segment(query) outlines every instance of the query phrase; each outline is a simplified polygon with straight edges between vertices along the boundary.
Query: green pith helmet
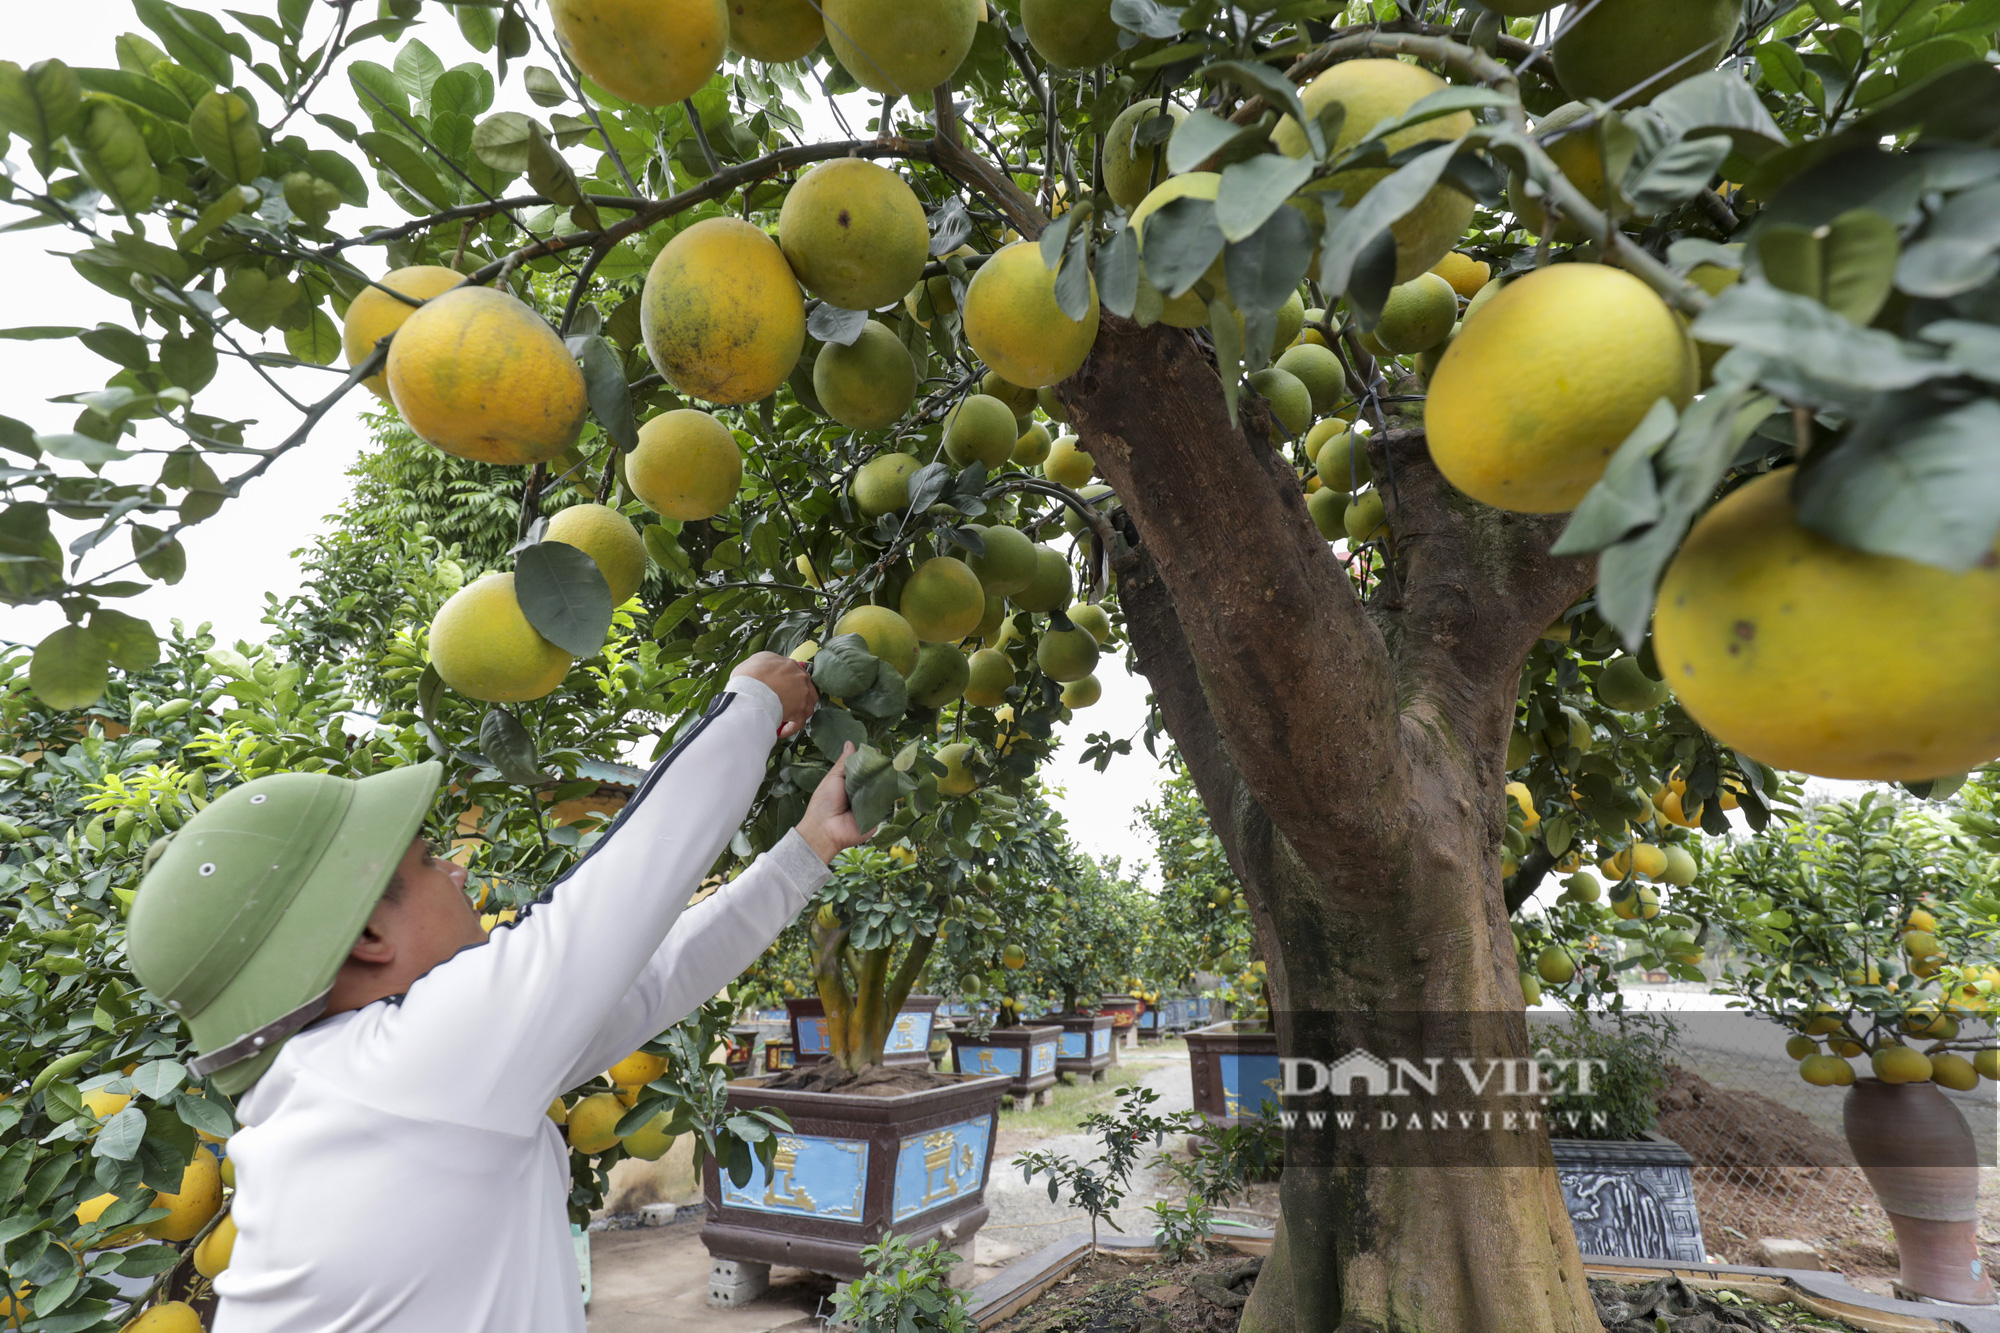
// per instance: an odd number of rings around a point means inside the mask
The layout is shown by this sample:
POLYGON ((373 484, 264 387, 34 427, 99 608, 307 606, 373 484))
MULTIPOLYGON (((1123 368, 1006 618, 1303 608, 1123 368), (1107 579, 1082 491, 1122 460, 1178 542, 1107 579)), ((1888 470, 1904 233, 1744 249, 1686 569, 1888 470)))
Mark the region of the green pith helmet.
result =
POLYGON ((440 764, 430 762, 355 780, 305 773, 276 774, 245 783, 217 799, 157 850, 132 905, 127 934, 128 959, 139 982, 186 1022, 201 1056, 190 1067, 232 1096, 259 1078, 284 1041, 320 1015, 335 977, 427 814, 443 776, 440 764))

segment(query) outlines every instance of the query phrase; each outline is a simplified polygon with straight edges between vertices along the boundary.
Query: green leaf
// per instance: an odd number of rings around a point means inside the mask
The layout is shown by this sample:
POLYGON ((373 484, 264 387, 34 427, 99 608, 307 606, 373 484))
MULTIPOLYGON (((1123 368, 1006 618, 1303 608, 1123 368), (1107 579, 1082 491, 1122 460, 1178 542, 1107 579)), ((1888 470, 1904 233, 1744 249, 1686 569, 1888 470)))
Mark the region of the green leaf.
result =
POLYGON ((393 177, 407 190, 421 200, 441 209, 453 206, 457 201, 455 193, 448 188, 424 159, 420 150, 395 135, 378 130, 359 134, 356 141, 368 154, 378 168, 393 177))
POLYGON ((525 90, 536 105, 546 108, 563 104, 570 100, 568 91, 555 72, 540 66, 530 66, 524 71, 523 82, 525 90))
POLYGON ((120 108, 110 101, 91 101, 73 138, 78 159, 88 177, 113 206, 131 217, 149 208, 158 191, 159 177, 142 135, 120 108))
POLYGON ((867 690, 874 682, 881 663, 870 651, 864 638, 858 634, 843 634, 830 639, 820 647, 809 665, 815 686, 826 696, 844 699, 867 690))
POLYGON ((1225 279, 1233 302, 1246 316, 1271 314, 1283 306, 1304 279, 1312 257, 1312 226, 1301 211, 1282 205, 1252 235, 1227 247, 1224 259, 1225 279))
POLYGON ((592 334, 583 340, 581 360, 591 410, 606 433, 620 449, 629 452, 638 446, 637 424, 628 381, 621 357, 602 335, 592 334))
POLYGON ((503 707, 494 706, 484 715, 479 732, 481 752, 491 767, 510 783, 532 787, 548 781, 548 776, 540 769, 534 740, 513 714, 503 707))
POLYGON ((515 556, 515 592, 523 613, 531 625, 546 639, 581 659, 587 659, 602 651, 615 609, 609 587, 593 559, 578 548, 559 542, 544 541, 521 549, 515 556))
POLYGON ((159 642, 149 622, 122 612, 101 608, 92 613, 89 627, 111 662, 126 671, 137 672, 148 670, 160 662, 159 642))
POLYGON ((1385 138, 1400 131, 1447 116, 1463 112, 1510 105, 1514 99, 1496 90, 1475 86, 1450 86, 1428 95, 1412 105, 1398 117, 1386 118, 1370 129, 1362 141, 1385 138))
POLYGON ((1169 174, 1177 174, 1192 170, 1209 159, 1249 140, 1262 144, 1269 136, 1269 131, 1259 126, 1243 127, 1201 108, 1191 112, 1174 131, 1167 148, 1167 166, 1169 174))
POLYGON ((185 251, 196 251, 208 237, 220 227, 248 208, 254 208, 261 198, 255 189, 245 186, 238 186, 225 191, 203 211, 194 226, 187 228, 176 240, 177 247, 185 251))
POLYGON ((139 567, 148 577, 169 585, 177 584, 186 572, 186 552, 177 539, 167 538, 162 530, 135 523, 132 527, 132 544, 139 567))
POLYGON ((1240 242, 1255 234, 1313 174, 1314 164, 1306 158, 1293 159, 1282 154, 1263 154, 1224 168, 1214 207, 1215 222, 1228 242, 1240 242))
POLYGON ((500 18, 498 9, 471 3, 461 3, 456 6, 456 18, 461 33, 473 48, 482 53, 492 51, 498 33, 500 18))
POLYGON ((1796 225, 1778 224, 1758 228, 1749 249, 1749 258, 1772 286, 1817 300, 1858 325, 1867 325, 1881 309, 1895 283, 1900 242, 1895 223, 1870 208, 1844 212, 1827 225, 1809 230, 1796 225))
POLYGON ((1953 373, 1943 360, 1916 355, 1918 348, 1880 330, 1857 327, 1819 301, 1782 290, 1751 276, 1723 293, 1696 321, 1692 329, 1696 340, 1752 349, 1768 358, 1763 381, 1775 388, 1781 375, 1788 396, 1817 403, 1847 403, 1876 391, 1906 388, 1953 373))
POLYGON ((1355 207, 1339 215, 1329 211, 1327 237, 1320 268, 1320 282, 1329 294, 1346 291, 1352 272, 1366 245, 1419 205, 1441 178, 1459 146, 1454 141, 1426 151, 1371 188, 1355 207))
POLYGON ((348 76, 359 105, 372 122, 388 110, 407 116, 411 110, 406 87, 392 70, 372 61, 356 61, 349 67, 348 76))
POLYGON ((1756 47, 1755 54, 1765 83, 1780 94, 1794 97, 1811 95, 1808 86, 1809 75, 1795 48, 1783 41, 1768 41, 1756 47))
POLYGON ((47 636, 37 645, 30 663, 30 684, 37 697, 51 708, 66 710, 84 707, 100 699, 108 683, 107 648, 91 630, 79 625, 68 625, 47 636))
POLYGON ((34 437, 38 448, 52 457, 89 464, 99 464, 126 459, 135 455, 90 436, 73 433, 38 434, 34 437))
POLYGON ((300 360, 322 365, 332 365, 342 354, 342 343, 340 331, 325 310, 313 309, 309 321, 302 327, 285 329, 285 341, 288 351, 300 360))
POLYGON ((1168 202, 1145 219, 1139 244, 1146 273, 1162 294, 1170 298, 1184 295, 1202 278, 1227 242, 1216 222, 1213 202, 1188 196, 1168 202))
POLYGON ((236 1125, 228 1109, 214 1100, 184 1092, 174 1093, 170 1103, 183 1122, 192 1128, 225 1139, 235 1132, 236 1125))
POLYGON ((55 144, 80 125, 84 109, 81 85, 75 72, 60 60, 43 60, 25 69, 13 61, 0 61, 0 128, 26 140, 38 171, 47 176, 53 164, 51 153, 55 144))
POLYGON ((226 184, 250 183, 262 173, 263 149, 255 113, 245 100, 234 93, 210 92, 197 103, 187 125, 196 150, 226 184))
POLYGON ((402 87, 408 91, 419 110, 430 115, 433 109, 430 102, 432 88, 446 70, 442 60, 421 41, 412 39, 398 50, 394 62, 394 72, 402 87))
POLYGON ((574 172, 550 141, 540 125, 530 122, 528 137, 526 172, 531 188, 551 201, 580 211, 584 225, 593 231, 602 228, 594 208, 587 203, 574 172))
POLYGON ((1887 396, 1874 405, 1833 448, 1811 455, 1793 487, 1800 523, 1843 545, 1962 572, 1991 557, 2000 529, 2000 470, 1992 465, 1993 442, 2000 438, 2000 402, 1982 397, 1960 405, 1940 403, 1918 393, 1887 396))
POLYGON ((861 692, 844 696, 850 708, 863 716, 883 721, 899 717, 909 708, 909 697, 905 679, 888 663, 881 663, 871 684, 861 692))
POLYGON ((1551 548, 1551 554, 1567 556, 1589 554, 1606 548, 1661 517, 1661 503, 1654 476, 1653 459, 1672 437, 1679 421, 1673 403, 1662 397, 1654 405, 1613 456, 1601 480, 1586 494, 1560 538, 1551 548))
POLYGON ((95 1135, 92 1155, 117 1161, 129 1161, 136 1155, 146 1130, 146 1117, 138 1105, 128 1105, 111 1117, 95 1135))
POLYGON ((248 43, 239 35, 228 33, 212 16, 157 0, 133 0, 134 8, 143 23, 159 37, 171 58, 208 79, 211 85, 226 88, 235 82, 231 53, 246 61, 250 59, 248 43))
POLYGON ((1108 244, 1097 251, 1096 278, 1099 297, 1103 308, 1120 317, 1129 318, 1134 315, 1137 303, 1141 268, 1137 243, 1137 230, 1128 226, 1116 233, 1108 244))
POLYGON ((867 727, 845 709, 823 706, 815 711, 807 727, 807 731, 815 746, 829 762, 839 761, 847 744, 861 745, 866 741, 867 727))
POLYGON ((529 162, 529 144, 536 121, 521 112, 499 112, 479 122, 473 134, 473 151, 480 161, 496 170, 519 174, 527 171, 529 162))
POLYGON ((2000 274, 2000 252, 1984 241, 1957 237, 1928 237, 1912 243, 1901 255, 1894 270, 1896 287, 1910 295, 1935 299, 1947 299, 1981 288, 2000 274))
POLYGON ((1241 61, 1221 61, 1198 70, 1198 78, 1228 80, 1255 91, 1280 110, 1290 114, 1304 130, 1314 158, 1325 158, 1327 145, 1318 122, 1307 115, 1296 86, 1279 71, 1265 65, 1241 61))
POLYGON ((844 772, 850 808, 858 828, 871 831, 889 817, 905 789, 904 785, 909 779, 895 770, 889 758, 873 746, 863 745, 847 758, 844 772))
POLYGON ((26 326, 10 329, 0 329, 0 339, 9 340, 34 341, 57 339, 73 339, 86 332, 83 328, 75 326, 26 326))
POLYGON ((1921 332, 1921 338, 1948 348, 1946 358, 1954 368, 1992 384, 2000 385, 2000 329, 1988 324, 1961 320, 1948 320, 1930 323, 1921 332))
POLYGON ((1623 193, 1638 210, 1648 213, 1664 211, 1694 198, 1709 187, 1709 183, 1735 146, 1728 136, 1716 135, 1679 141, 1654 156, 1624 186, 1623 193))

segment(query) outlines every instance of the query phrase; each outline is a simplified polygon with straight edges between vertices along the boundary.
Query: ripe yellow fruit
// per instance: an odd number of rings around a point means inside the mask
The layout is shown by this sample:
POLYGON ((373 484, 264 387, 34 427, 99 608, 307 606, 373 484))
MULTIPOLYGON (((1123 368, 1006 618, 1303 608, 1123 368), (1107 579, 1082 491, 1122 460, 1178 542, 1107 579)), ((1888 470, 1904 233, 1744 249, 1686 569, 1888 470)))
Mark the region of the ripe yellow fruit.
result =
POLYGON ((1067 683, 1091 674, 1098 663, 1100 651, 1097 641, 1086 629, 1046 630, 1037 646, 1036 661, 1042 671, 1058 682, 1067 683))
POLYGON ((1536 966, 1537 972, 1543 981, 1552 985, 1565 984, 1575 977, 1576 967, 1573 958, 1559 945, 1552 944, 1545 947, 1538 956, 1536 966))
POLYGON ((1312 413, 1316 415, 1329 412, 1340 403, 1346 392, 1344 373, 1338 357, 1324 345, 1300 342, 1282 353, 1275 363, 1275 368, 1286 372, 1298 379, 1308 391, 1312 413))
POLYGON ((1663 876, 1668 866, 1668 859, 1660 847, 1646 843, 1637 843, 1630 849, 1630 863, 1637 874, 1656 880, 1663 876))
POLYGON ((1426 272, 1391 289, 1374 332, 1376 340, 1389 351, 1398 355, 1424 352, 1443 343, 1450 335, 1458 314, 1458 295, 1449 281, 1435 273, 1426 272))
MULTIPOLYGON (((1571 129, 1593 113, 1587 103, 1571 102, 1555 109, 1536 123, 1533 131, 1560 172, 1585 198, 1602 210, 1611 207, 1614 193, 1606 179, 1602 148, 1596 123, 1571 129)), ((1526 176, 1517 171, 1509 175, 1508 204, 1526 229, 1537 236, 1545 235, 1560 244, 1574 244, 1590 239, 1589 233, 1572 218, 1561 214, 1553 231, 1549 232, 1545 203, 1529 194, 1526 176)))
POLYGON ((535 630, 517 604, 513 573, 497 572, 486 575, 453 595, 441 608, 431 624, 429 642, 432 664, 448 686, 466 697, 487 702, 521 702, 544 697, 561 683, 573 660, 569 652, 547 641, 535 630))
POLYGON ((132 1101, 132 1093, 115 1093, 101 1088, 82 1092, 79 1099, 98 1121, 108 1120, 126 1107, 132 1101))
POLYGON ((643 1087, 662 1076, 669 1064, 665 1057, 641 1051, 635 1051, 612 1066, 608 1072, 613 1083, 621 1087, 643 1087))
POLYGON ((647 106, 665 106, 683 101, 700 89, 719 69, 730 28, 724 0, 550 0, 550 8, 560 42, 587 76, 617 98, 647 106))
POLYGON ((1049 429, 1041 423, 1035 423, 1019 436, 1009 460, 1023 468, 1038 466, 1047 459, 1052 445, 1049 429))
POLYGON ((835 625, 834 635, 861 634, 871 653, 906 677, 912 673, 916 664, 919 642, 917 632, 904 617, 889 608, 871 605, 862 605, 849 609, 835 625))
POLYGON ((951 643, 926 643, 920 648, 916 666, 907 682, 909 697, 915 703, 924 707, 939 708, 961 696, 969 680, 969 667, 965 655, 951 643))
POLYGON ((1010 970, 1019 970, 1026 966, 1027 957, 1025 949, 1017 944, 1008 944, 1002 951, 1002 965, 1010 970))
POLYGON ((968 682, 963 693, 966 703, 982 707, 998 707, 1006 703, 1004 691, 1015 684, 1015 671, 1009 658, 1002 652, 993 648, 982 648, 972 654, 968 662, 968 682))
POLYGON ((224 1217, 209 1234, 196 1246, 193 1257, 193 1264, 198 1273, 211 1280, 227 1268, 233 1255, 233 1247, 238 1233, 233 1213, 224 1217))
POLYGON ((623 1139, 623 1146, 628 1155, 647 1161, 656 1161, 670 1150, 677 1137, 667 1132, 671 1119, 670 1114, 662 1111, 646 1124, 623 1139))
POLYGON ((905 0, 823 0, 827 40, 839 62, 860 84, 878 93, 914 96, 928 93, 951 78, 971 49, 978 21, 977 0, 928 0, 917 6, 905 0))
POLYGON ((1143 123, 1164 117, 1176 128, 1189 114, 1183 107, 1154 98, 1139 101, 1126 108, 1112 123, 1103 143, 1103 164, 1100 182, 1118 206, 1130 214, 1155 186, 1155 170, 1163 180, 1167 174, 1160 157, 1165 140, 1140 145, 1138 139, 1143 123))
POLYGON ((800 59, 814 50, 825 37, 824 24, 814 0, 727 0, 728 18, 728 46, 734 51, 764 63, 784 63, 800 59))
POLYGON ((619 1141, 614 1131, 616 1126, 628 1108, 611 1092, 596 1092, 581 1099, 570 1109, 566 1129, 567 1140, 573 1150, 591 1156, 606 1152, 619 1141))
POLYGON ((1692 399, 1699 370, 1691 342, 1676 315, 1635 276, 1602 265, 1575 263, 1545 267, 1508 284, 1452 342, 1431 382, 1425 417, 1432 460, 1455 487, 1482 503, 1522 512, 1561 512, 1573 509, 1600 477, 1611 455, 1662 396, 1679 409, 1692 399))
POLYGON ((1430 271, 1445 279, 1459 296, 1469 299, 1475 296, 1490 281, 1491 269, 1489 264, 1458 251, 1452 251, 1441 258, 1430 271))
POLYGON ((719 216, 695 224, 673 238, 653 261, 642 292, 641 318, 645 344, 653 364, 676 390, 722 406, 754 402, 771 394, 792 372, 804 347, 806 321, 803 294, 788 262, 776 243, 760 229, 740 219, 719 216))
POLYGON ((1935 916, 1924 908, 1915 908, 1910 911, 1901 928, 1903 932, 1918 931, 1936 932, 1937 923, 1935 916))
POLYGON ((1312 425, 1312 401, 1310 392, 1302 381, 1284 369, 1272 367, 1254 373, 1247 377, 1249 387, 1265 400, 1273 417, 1282 429, 1283 435, 1274 436, 1271 443, 1282 448, 1286 438, 1297 439, 1304 436, 1312 425))
POLYGON ((1656 653, 1681 704, 1719 740, 1776 767, 1829 777, 1908 781, 1965 771, 2000 753, 2000 677, 1990 667, 2000 656, 2000 564, 1990 561, 1962 574, 1842 547, 1799 525, 1788 493, 1795 472, 1787 468, 1756 478, 1724 499, 1698 522, 1665 574, 1656 611, 1656 653))
MULTIPOLYGON (((1710 263, 1702 263, 1694 266, 1687 274, 1688 279, 1712 297, 1718 296, 1741 280, 1743 270, 1710 263)), ((1699 341, 1695 343, 1700 364, 1701 382, 1704 388, 1712 385, 1715 365, 1730 348, 1722 344, 1699 341)))
POLYGON ((1112 638, 1112 628, 1109 615, 1101 605, 1085 602, 1080 602, 1070 607, 1065 614, 1076 627, 1090 633, 1100 646, 1107 645, 1112 638))
POLYGON ((813 389, 828 417, 853 430, 874 430, 892 425, 907 413, 914 399, 918 383, 915 362, 897 334, 882 323, 870 320, 852 345, 827 344, 818 354, 813 367, 813 389))
POLYGON ((1110 16, 1111 0, 1021 0, 1021 20, 1031 45, 1051 65, 1064 70, 1080 70, 1095 67, 1114 57, 1119 49, 1120 29, 1110 16))
POLYGON ((978 461, 990 473, 1004 466, 1010 459, 1018 438, 1018 427, 1015 415, 1004 401, 982 393, 970 395, 949 413, 944 422, 944 441, 946 452, 955 465, 963 469, 978 461))
POLYGON ((507 293, 485 287, 459 287, 433 298, 407 316, 391 343, 386 372, 390 395, 411 431, 434 446, 458 457, 492 464, 529 465, 553 459, 577 442, 588 406, 582 373, 559 336, 536 311, 507 293))
POLYGON ((1803 1030, 1806 1036, 1822 1036, 1838 1031, 1844 1023, 1844 1015, 1828 1002, 1817 1002, 1812 1008, 1811 1014, 1803 1030))
POLYGON ((899 611, 923 643, 955 643, 971 634, 984 617, 985 593, 978 576, 965 562, 950 556, 937 556, 920 564, 903 587, 899 611))
MULTIPOLYGON (((1132 211, 1128 225, 1136 231, 1141 255, 1144 251, 1145 223, 1159 209, 1179 198, 1194 198, 1214 201, 1218 196, 1221 179, 1219 173, 1194 171, 1167 178, 1149 192, 1132 211)), ((1227 296, 1223 256, 1219 254, 1196 284, 1179 296, 1170 296, 1162 290, 1165 306, 1160 320, 1172 327, 1191 328, 1205 327, 1210 317, 1207 299, 1209 295, 1227 296)))
POLYGON ((1101 699, 1102 685, 1092 673, 1064 685, 1060 696, 1063 706, 1074 710, 1092 706, 1101 699))
POLYGON ((852 486, 853 497, 857 507, 864 516, 873 518, 885 513, 904 510, 909 502, 909 477, 922 466, 918 459, 906 454, 889 453, 876 456, 856 471, 852 486))
POLYGON ((1961 1091, 1970 1091, 1978 1085, 1979 1074, 1972 1062, 1955 1053, 1942 1052, 1929 1057, 1931 1067, 1930 1076, 1932 1081, 1944 1087, 1961 1091))
POLYGON ((1785 1048, 1787 1055, 1795 1060, 1801 1060, 1818 1052, 1818 1044, 1811 1038, 1801 1035, 1795 1035, 1787 1039, 1785 1048))
MULTIPOLYGON (((424 302, 464 282, 464 275, 450 268, 430 264, 394 269, 357 295, 350 304, 343 324, 342 341, 347 365, 352 368, 367 358, 381 339, 397 332, 410 315, 418 308, 378 288, 385 287, 424 302)), ((390 400, 386 367, 361 383, 385 402, 390 400)))
POLYGON ((1033 580, 1037 565, 1036 546, 1027 535, 1010 526, 997 525, 979 530, 985 546, 983 554, 970 556, 967 562, 978 578, 986 595, 1004 597, 1023 590, 1033 580))
POLYGON ((1531 793, 1525 783, 1516 781, 1505 784, 1504 791, 1523 812, 1523 830, 1532 834, 1542 820, 1538 813, 1531 793))
POLYGON ((941 794, 954 797, 968 795, 975 789, 977 782, 975 775, 966 767, 966 761, 974 747, 965 743, 954 743, 940 748, 935 756, 947 771, 937 779, 937 787, 941 794))
POLYGON ((1095 473, 1094 459, 1081 448, 1079 437, 1064 434, 1053 441, 1043 467, 1044 475, 1050 480, 1075 489, 1088 484, 1095 473))
POLYGON ((180 1301, 165 1301, 152 1306, 131 1322, 123 1326, 119 1333, 203 1333, 203 1325, 199 1315, 191 1305, 180 1301))
MULTIPOLYGON (((1358 59, 1337 64, 1313 80, 1300 94, 1307 115, 1317 117, 1324 108, 1336 102, 1345 107, 1345 117, 1329 151, 1335 158, 1352 147, 1380 123, 1400 117, 1411 105, 1445 88, 1444 82, 1426 69, 1392 59, 1358 59)), ((1428 270, 1452 250, 1472 219, 1474 200, 1449 184, 1439 184, 1410 212, 1390 227, 1397 246, 1396 282, 1408 282, 1428 270)), ((1460 112, 1387 135, 1383 141, 1391 155, 1419 143, 1454 140, 1473 129, 1471 113, 1460 112)), ((1344 203, 1351 208, 1394 169, 1370 168, 1341 172, 1327 178, 1333 189, 1344 192, 1344 203)), ((1302 126, 1288 115, 1277 127, 1272 140, 1280 150, 1293 157, 1303 157, 1310 148, 1302 126)))
POLYGON ((202 1148, 194 1153, 186 1166, 177 1192, 156 1194, 153 1207, 169 1209, 169 1216, 144 1225, 145 1234, 155 1239, 176 1242, 189 1240, 202 1229, 222 1204, 222 1186, 218 1158, 202 1148))
POLYGON ((1823 1054, 1811 1054, 1802 1059, 1798 1066, 1800 1076, 1809 1084, 1822 1087, 1831 1086, 1836 1082, 1837 1073, 1834 1067, 1843 1063, 1834 1057, 1823 1054))
POLYGON ((1881 1082, 1897 1084, 1929 1081, 1933 1068, 1930 1058, 1913 1048, 1893 1043, 1878 1049, 1872 1054, 1871 1063, 1876 1076, 1881 1082))
POLYGON ((585 503, 562 509, 549 520, 544 538, 576 547, 592 557, 610 588, 614 605, 621 605, 635 595, 643 580, 647 562, 644 542, 630 520, 616 509, 601 504, 585 503))
POLYGON ((1037 566, 1035 574, 1028 586, 1010 597, 1012 604, 1020 610, 1031 612, 1049 612, 1069 604, 1072 599, 1072 584, 1068 561, 1057 551, 1047 545, 1036 545, 1037 566))
POLYGON ((1649 887, 1638 885, 1630 895, 1613 901, 1612 907, 1615 915, 1624 920, 1644 919, 1649 920, 1658 916, 1660 910, 1656 893, 1649 887))
POLYGON ((732 505, 742 480, 741 451, 731 431, 713 416, 695 409, 675 409, 653 418, 640 426, 638 445, 625 459, 626 481, 636 497, 661 516, 684 521, 711 518, 732 505))
POLYGON ((546 1111, 548 1118, 558 1126, 565 1125, 567 1121, 568 1111, 561 1097, 553 1099, 546 1111))
POLYGON ((1665 866, 1658 878, 1663 882, 1680 887, 1687 887, 1693 884, 1698 876, 1699 868, 1692 855, 1682 845, 1674 844, 1661 849, 1665 859, 1665 866))
POLYGON ((1094 343, 1099 325, 1099 305, 1093 278, 1085 318, 1073 321, 1057 306, 1054 290, 1057 273, 1044 265, 1038 244, 1024 241, 1007 246, 991 256, 978 271, 967 290, 963 320, 964 334, 981 361, 1013 384, 1035 389, 1065 380, 1080 368, 1094 343))
POLYGON ((1557 82, 1574 97, 1615 101, 1622 109, 1644 105, 1675 84, 1715 68, 1736 31, 1743 12, 1743 0, 1684 0, 1664 5, 1654 0, 1600 0, 1573 22, 1566 21, 1552 52, 1557 82))
POLYGON ((1976 1071, 1982 1076, 1990 1080, 2000 1081, 2000 1050, 1986 1049, 1975 1052, 1972 1062, 1976 1071))
POLYGON ((917 283, 929 258, 929 235, 924 209, 909 186, 894 172, 863 158, 842 158, 822 163, 805 174, 788 194, 780 214, 779 245, 801 284, 811 293, 844 310, 872 310, 898 300, 917 283))

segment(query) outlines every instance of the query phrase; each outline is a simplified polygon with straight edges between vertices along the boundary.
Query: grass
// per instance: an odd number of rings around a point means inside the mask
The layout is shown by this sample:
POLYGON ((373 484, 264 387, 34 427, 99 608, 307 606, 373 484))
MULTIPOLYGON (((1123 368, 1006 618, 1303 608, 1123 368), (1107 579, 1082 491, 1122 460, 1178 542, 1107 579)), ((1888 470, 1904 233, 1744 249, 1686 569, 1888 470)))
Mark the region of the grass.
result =
POLYGON ((1111 1111, 1116 1090, 1137 1084, 1158 1065, 1155 1057, 1161 1054, 1185 1056, 1185 1043, 1175 1038, 1162 1043, 1143 1047, 1138 1051, 1120 1050, 1120 1061, 1109 1068, 1106 1081, 1099 1083, 1080 1078, 1073 1083, 1058 1081, 1053 1090, 1053 1104, 1040 1109, 1003 1111, 1001 1130, 1022 1131, 1045 1135, 1074 1133, 1083 1117, 1097 1110, 1111 1111))

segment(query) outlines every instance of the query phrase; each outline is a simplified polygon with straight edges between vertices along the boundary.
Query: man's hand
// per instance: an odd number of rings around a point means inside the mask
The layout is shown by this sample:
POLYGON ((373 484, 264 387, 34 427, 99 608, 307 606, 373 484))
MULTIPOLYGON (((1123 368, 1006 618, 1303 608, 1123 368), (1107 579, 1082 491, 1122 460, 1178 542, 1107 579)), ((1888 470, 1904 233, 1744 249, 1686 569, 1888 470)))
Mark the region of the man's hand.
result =
POLYGON ((778 698, 784 710, 784 720, 778 731, 778 739, 789 739, 800 731, 816 709, 818 694, 808 669, 802 664, 773 652, 759 652, 736 666, 730 676, 749 676, 770 688, 778 698))
POLYGON ((858 828, 848 802, 845 781, 845 761, 855 748, 850 742, 836 763, 814 791, 805 815, 795 829, 822 860, 829 865, 838 852, 864 843, 868 835, 858 828))

